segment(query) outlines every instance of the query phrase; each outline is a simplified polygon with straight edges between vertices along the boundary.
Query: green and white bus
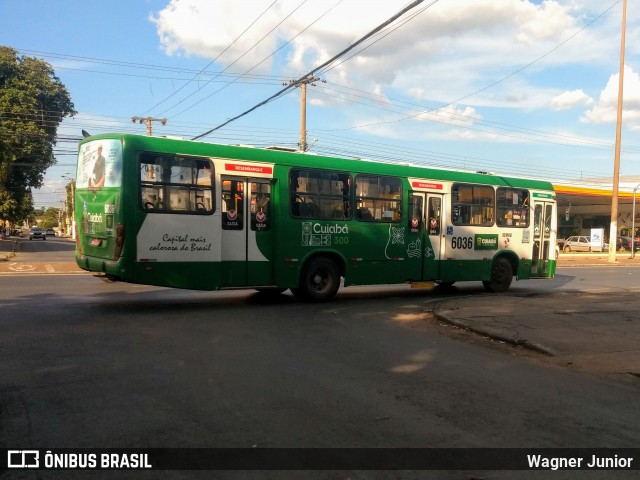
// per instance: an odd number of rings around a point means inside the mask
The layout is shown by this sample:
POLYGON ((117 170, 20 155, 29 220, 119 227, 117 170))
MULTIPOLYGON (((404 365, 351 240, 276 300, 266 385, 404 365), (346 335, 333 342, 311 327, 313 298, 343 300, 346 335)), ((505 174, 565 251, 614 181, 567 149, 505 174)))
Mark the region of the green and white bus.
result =
POLYGON ((85 138, 80 144, 75 191, 76 239, 76 262, 82 269, 103 274, 110 279, 142 284, 204 290, 250 288, 266 292, 282 292, 288 289, 302 299, 316 301, 331 299, 341 286, 409 283, 413 286, 451 285, 459 281, 480 281, 493 293, 508 290, 513 278, 551 277, 555 274, 556 202, 552 185, 544 181, 372 161, 329 157, 297 152, 134 135, 104 134, 85 138))

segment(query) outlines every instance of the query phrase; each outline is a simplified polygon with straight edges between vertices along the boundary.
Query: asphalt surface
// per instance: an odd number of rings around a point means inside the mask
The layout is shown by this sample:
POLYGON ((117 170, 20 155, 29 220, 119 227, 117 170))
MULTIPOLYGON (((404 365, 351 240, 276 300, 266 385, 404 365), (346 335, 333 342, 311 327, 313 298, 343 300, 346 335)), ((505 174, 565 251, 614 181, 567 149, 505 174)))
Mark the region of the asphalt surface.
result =
MULTIPOLYGON (((485 295, 461 296, 444 299, 432 306, 435 317, 444 324, 467 330, 515 348, 530 351, 552 363, 594 373, 619 375, 633 381, 640 381, 640 296, 631 291, 619 292, 604 291, 595 293, 565 292, 509 295, 509 302, 496 302, 496 295, 485 295)), ((0 274, 21 273, 84 273, 72 262, 50 265, 32 265, 30 272, 20 271, 18 264, 11 261, 19 254, 20 239, 0 239, 0 274)), ((618 254, 616 263, 609 262, 607 253, 585 255, 561 254, 558 263, 560 268, 591 266, 596 267, 640 266, 640 254, 634 258, 628 253, 618 254)))

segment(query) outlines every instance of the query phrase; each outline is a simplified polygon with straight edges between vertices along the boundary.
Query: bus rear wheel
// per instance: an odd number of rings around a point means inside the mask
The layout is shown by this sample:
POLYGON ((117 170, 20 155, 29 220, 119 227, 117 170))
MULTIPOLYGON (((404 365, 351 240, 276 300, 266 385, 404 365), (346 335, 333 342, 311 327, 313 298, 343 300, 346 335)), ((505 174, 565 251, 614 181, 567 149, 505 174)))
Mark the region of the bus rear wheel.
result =
POLYGON ((491 273, 491 279, 488 281, 483 281, 483 285, 488 291, 495 292, 505 292, 509 287, 513 278, 513 269, 511 263, 506 258, 503 257, 496 259, 492 266, 491 273))
POLYGON ((309 261, 304 267, 301 275, 299 287, 291 289, 292 293, 297 297, 306 301, 323 301, 331 299, 338 291, 340 284, 340 273, 338 268, 333 261, 325 257, 318 257, 309 261))

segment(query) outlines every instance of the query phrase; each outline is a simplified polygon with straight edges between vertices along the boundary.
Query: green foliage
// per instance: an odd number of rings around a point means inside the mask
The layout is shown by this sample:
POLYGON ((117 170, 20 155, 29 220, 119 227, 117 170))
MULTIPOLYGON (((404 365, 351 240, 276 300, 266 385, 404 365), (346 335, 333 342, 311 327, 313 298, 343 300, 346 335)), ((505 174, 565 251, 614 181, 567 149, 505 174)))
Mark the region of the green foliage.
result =
POLYGON ((36 219, 39 226, 44 229, 51 228, 59 225, 60 209, 50 207, 45 210, 37 212, 36 215, 36 219))
POLYGON ((32 204, 31 189, 41 187, 46 169, 56 163, 53 153, 58 126, 66 116, 73 116, 76 112, 67 89, 60 81, 49 64, 39 59, 29 57, 19 56, 17 51, 9 47, 0 46, 0 217, 15 222, 19 222, 28 216, 33 209, 32 204))

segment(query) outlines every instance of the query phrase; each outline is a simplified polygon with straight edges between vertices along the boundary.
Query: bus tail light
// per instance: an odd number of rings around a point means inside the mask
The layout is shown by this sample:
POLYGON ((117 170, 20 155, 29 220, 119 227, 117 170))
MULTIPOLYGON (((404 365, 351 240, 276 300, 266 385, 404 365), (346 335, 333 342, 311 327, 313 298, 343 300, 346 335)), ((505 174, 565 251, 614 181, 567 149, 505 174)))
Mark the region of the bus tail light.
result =
POLYGON ((83 252, 82 248, 82 244, 80 240, 80 238, 78 234, 78 227, 77 223, 74 222, 73 230, 74 230, 73 234, 74 236, 78 255, 82 256, 83 252))
POLYGON ((116 234, 114 254, 114 261, 119 259, 123 249, 125 232, 125 226, 122 224, 118 224, 116 228, 116 234))

